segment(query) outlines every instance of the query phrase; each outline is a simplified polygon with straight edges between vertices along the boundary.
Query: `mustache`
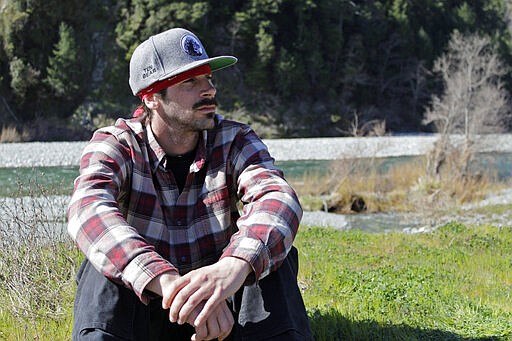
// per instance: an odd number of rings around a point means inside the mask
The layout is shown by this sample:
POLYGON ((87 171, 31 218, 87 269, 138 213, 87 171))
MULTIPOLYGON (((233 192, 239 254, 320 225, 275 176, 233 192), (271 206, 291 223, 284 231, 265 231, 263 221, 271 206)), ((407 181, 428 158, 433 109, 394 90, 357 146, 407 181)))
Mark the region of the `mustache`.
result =
POLYGON ((205 98, 195 103, 192 107, 192 109, 197 109, 203 106, 213 105, 217 106, 217 102, 215 98, 205 98))

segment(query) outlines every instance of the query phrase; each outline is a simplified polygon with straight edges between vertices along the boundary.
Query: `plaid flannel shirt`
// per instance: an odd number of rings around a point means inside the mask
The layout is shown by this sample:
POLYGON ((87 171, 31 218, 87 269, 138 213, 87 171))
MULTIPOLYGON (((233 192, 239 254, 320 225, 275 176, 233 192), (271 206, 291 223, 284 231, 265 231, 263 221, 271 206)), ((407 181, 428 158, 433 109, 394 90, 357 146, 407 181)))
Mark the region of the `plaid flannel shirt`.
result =
POLYGON ((149 299, 143 288, 155 277, 170 270, 177 270, 181 274, 214 263, 223 257, 232 256, 246 260, 253 268, 256 282, 281 264, 291 247, 302 216, 302 211, 296 194, 284 179, 281 171, 277 169, 265 145, 247 125, 227 120, 217 114, 215 128, 203 132, 183 190, 180 194, 172 173, 165 170, 165 153, 141 118, 118 120, 114 126, 97 130, 84 150, 80 162, 80 173, 75 181, 73 194, 68 209, 68 232, 92 264, 107 277, 132 289, 144 303, 149 299))

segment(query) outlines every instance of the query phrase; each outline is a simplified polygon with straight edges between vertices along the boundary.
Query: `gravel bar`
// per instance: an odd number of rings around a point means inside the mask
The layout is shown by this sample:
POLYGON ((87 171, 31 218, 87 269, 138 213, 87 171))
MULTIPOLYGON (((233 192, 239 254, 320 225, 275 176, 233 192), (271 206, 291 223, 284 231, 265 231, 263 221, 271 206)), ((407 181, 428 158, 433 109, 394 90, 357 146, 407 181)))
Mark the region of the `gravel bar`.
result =
MULTIPOLYGON (((365 137, 280 139, 268 139, 264 140, 274 158, 279 161, 302 160, 328 160, 365 157, 390 157, 423 155, 431 150, 437 138, 437 135, 422 135, 418 136, 399 136, 365 137)), ((28 167, 51 166, 74 166, 78 164, 81 153, 87 142, 30 142, 26 143, 8 143, 0 144, 0 167, 28 167)), ((512 134, 503 134, 501 135, 483 135, 479 138, 478 151, 483 152, 512 152, 512 134)), ((452 136, 452 143, 456 145, 462 143, 462 136, 452 136)))

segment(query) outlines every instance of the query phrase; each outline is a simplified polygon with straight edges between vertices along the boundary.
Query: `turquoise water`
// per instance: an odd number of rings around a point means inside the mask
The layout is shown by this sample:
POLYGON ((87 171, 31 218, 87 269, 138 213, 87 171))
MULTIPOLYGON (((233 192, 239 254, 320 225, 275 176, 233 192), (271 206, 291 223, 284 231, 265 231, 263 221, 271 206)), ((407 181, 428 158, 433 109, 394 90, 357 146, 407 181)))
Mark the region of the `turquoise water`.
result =
MULTIPOLYGON (((78 167, 67 166, 69 167, 38 167, 0 168, 0 197, 23 196, 27 195, 38 196, 42 194, 63 195, 70 194, 73 188, 73 182, 78 174, 78 167)), ((286 177, 301 177, 306 171, 321 175, 325 174, 328 168, 330 161, 320 161, 290 161, 282 162, 277 164, 285 173, 286 177)))
MULTIPOLYGON (((78 167, 70 167, 38 167, 30 168, 26 167, 14 168, 0 168, 0 197, 13 196, 23 196, 28 195, 35 196, 39 196, 43 194, 60 195, 67 195, 71 193, 73 186, 73 182, 78 174, 78 167)), ((308 160, 304 161, 284 161, 275 163, 284 171, 286 178, 301 178, 304 174, 317 175, 325 175, 331 168, 332 161, 324 160, 308 160)), ((506 179, 512 177, 512 154, 480 154, 472 166, 475 170, 486 171, 492 170, 498 179, 506 179)), ((397 163, 404 163, 421 161, 422 157, 392 157, 375 160, 362 160, 372 166, 377 167, 379 171, 384 172, 397 163)))
MULTIPOLYGON (((41 194, 64 195, 70 194, 73 189, 73 182, 78 175, 78 167, 70 167, 36 167, 30 168, 26 167, 10 168, 0 168, 0 197, 15 197, 28 195, 33 196, 40 196, 41 194)), ((278 164, 287 177, 301 177, 306 171, 318 174, 324 174, 328 168, 330 161, 287 161, 278 164)))
MULTIPOLYGON (((0 168, 0 197, 23 196, 28 195, 35 196, 39 196, 43 194, 60 195, 66 195, 70 194, 73 188, 73 182, 78 174, 78 167, 69 166, 63 167, 38 167, 0 168)), ((278 166, 283 169, 286 177, 294 178, 303 176, 304 173, 309 172, 321 175, 325 174, 331 161, 315 160, 317 161, 289 161, 277 163, 278 166)))
POLYGON ((73 182, 78 174, 78 167, 35 167, 33 168, 23 167, 17 168, 0 168, 0 197, 21 196, 38 196, 50 194, 51 195, 65 195, 70 194, 73 188, 73 182))

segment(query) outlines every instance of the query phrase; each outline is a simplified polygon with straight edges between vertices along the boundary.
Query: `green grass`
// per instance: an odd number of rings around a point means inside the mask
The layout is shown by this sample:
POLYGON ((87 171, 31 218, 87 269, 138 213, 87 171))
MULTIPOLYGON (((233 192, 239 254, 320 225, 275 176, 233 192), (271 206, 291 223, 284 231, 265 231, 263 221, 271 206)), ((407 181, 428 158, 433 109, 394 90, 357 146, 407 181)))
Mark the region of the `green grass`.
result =
POLYGON ((0 340, 71 340, 72 316, 72 309, 76 285, 74 280, 75 274, 75 269, 83 257, 75 247, 69 242, 62 242, 49 245, 33 244, 29 247, 23 241, 15 254, 15 248, 4 248, 0 253, 0 266, 2 273, 0 277, 0 340))
POLYGON ((301 262, 299 278, 316 340, 459 340, 463 339, 512 340, 512 229, 483 226, 470 228, 453 222, 429 234, 415 234, 391 233, 373 234, 356 231, 343 232, 330 229, 312 228, 302 228, 296 240, 301 262))
MULTIPOLYGON (((389 233, 372 234, 354 230, 346 231, 302 226, 296 239, 300 260, 299 282, 310 318, 313 333, 317 341, 329 340, 512 340, 512 229, 489 226, 468 227, 453 222, 432 233, 415 234, 389 233)), ((46 299, 37 314, 21 314, 12 308, 11 296, 3 283, 7 280, 0 275, 0 340, 70 340, 73 297, 75 288, 73 274, 68 271, 61 271, 60 277, 51 276, 54 285, 63 289, 55 307, 49 307, 46 299)), ((55 261, 55 269, 45 270, 56 272, 70 264, 79 264, 79 257, 74 249, 67 247, 57 247, 58 257, 40 252, 43 261, 55 261)), ((38 305, 32 301, 30 310, 37 313, 38 305)), ((6 259, 4 252, 0 250, 0 259, 6 259)), ((40 273, 35 278, 45 281, 40 273)), ((45 288, 53 283, 47 283, 40 288, 45 288)))
POLYGON ((67 317, 59 319, 50 318, 28 319, 15 316, 4 310, 0 310, 0 340, 71 340, 71 334, 72 322, 70 313, 67 317))

